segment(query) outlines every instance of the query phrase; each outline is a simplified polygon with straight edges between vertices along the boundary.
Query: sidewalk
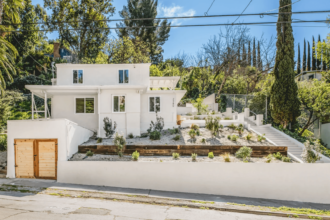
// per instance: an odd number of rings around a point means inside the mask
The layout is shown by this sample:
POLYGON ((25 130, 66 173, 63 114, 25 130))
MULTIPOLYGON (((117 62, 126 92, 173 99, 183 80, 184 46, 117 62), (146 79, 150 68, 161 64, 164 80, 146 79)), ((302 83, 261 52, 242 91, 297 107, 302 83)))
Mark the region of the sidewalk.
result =
POLYGON ((54 190, 59 190, 80 191, 92 193, 93 192, 114 194, 123 195, 133 195, 142 196, 145 198, 149 198, 154 200, 158 198, 160 199, 164 198, 179 201, 204 201, 216 203, 218 206, 222 206, 232 204, 247 206, 274 207, 282 207, 284 206, 294 208, 305 208, 321 210, 329 210, 330 204, 324 204, 310 203, 291 201, 272 200, 262 199, 248 198, 229 196, 212 195, 200 194, 184 193, 160 191, 153 190, 139 189, 119 188, 115 187, 97 186, 80 185, 74 184, 69 184, 59 183, 53 180, 20 179, 0 179, 0 185, 4 184, 9 185, 29 187, 33 190, 35 188, 37 192, 38 188, 54 190))

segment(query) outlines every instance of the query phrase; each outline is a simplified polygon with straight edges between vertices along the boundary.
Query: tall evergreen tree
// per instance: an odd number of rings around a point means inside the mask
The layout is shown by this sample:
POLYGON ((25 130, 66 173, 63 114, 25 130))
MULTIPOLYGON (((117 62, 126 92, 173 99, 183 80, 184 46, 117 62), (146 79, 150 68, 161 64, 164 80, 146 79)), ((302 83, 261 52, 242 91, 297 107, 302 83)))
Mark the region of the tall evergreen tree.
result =
POLYGON ((163 59, 162 54, 163 50, 162 47, 169 37, 170 27, 167 27, 171 24, 166 19, 164 20, 156 19, 157 15, 157 10, 158 0, 127 0, 127 6, 124 6, 122 11, 119 12, 120 16, 126 20, 117 25, 117 27, 129 27, 117 30, 117 33, 120 38, 124 37, 129 37, 133 39, 133 43, 136 37, 148 43, 151 57, 151 61, 159 63, 163 59), (138 18, 153 18, 149 20, 131 20, 138 18), (150 26, 155 28, 145 28, 150 26), (129 28, 131 27, 141 27, 139 28, 129 28))
POLYGON ((255 37, 253 43, 253 67, 257 67, 257 63, 256 52, 255 37))
POLYGON ((242 63, 243 67, 245 67, 247 63, 247 62, 246 58, 247 60, 246 53, 245 44, 243 44, 243 48, 242 59, 243 62, 242 63))
MULTIPOLYGON (((326 71, 327 70, 327 62, 326 62, 326 59, 322 59, 322 63, 324 64, 322 65, 323 66, 322 69, 323 71, 326 71)), ((323 42, 325 44, 325 40, 323 40, 323 42)), ((325 55, 322 56, 322 57, 325 55)), ((322 53, 323 54, 323 53, 322 53)))
POLYGON ((315 47, 315 43, 314 36, 313 36, 312 51, 312 69, 310 70, 317 70, 317 63, 316 58, 315 47))
MULTIPOLYGON (((316 58, 317 62, 317 68, 315 69, 320 70, 322 69, 322 59, 321 61, 322 57, 323 56, 320 56, 316 58)), ((319 34, 318 39, 318 43, 321 43, 321 39, 319 34)), ((314 48, 314 52, 316 49, 317 48, 314 48)))
POLYGON ((248 43, 248 62, 247 62, 249 67, 250 65, 251 67, 251 60, 252 62, 251 57, 252 54, 251 53, 250 41, 248 43))
POLYGON ((271 110, 271 115, 275 122, 281 124, 285 129, 290 122, 295 122, 297 117, 300 115, 300 102, 298 98, 298 87, 295 81, 294 64, 294 40, 292 32, 291 20, 292 5, 291 7, 292 0, 279 0, 280 4, 279 12, 286 13, 278 16, 277 29, 277 41, 276 45, 277 47, 275 64, 274 71, 275 80, 271 88, 270 106, 271 110))
POLYGON ((298 50, 297 65, 297 74, 300 74, 301 73, 301 69, 300 56, 300 45, 298 42, 298 50))
POLYGON ((308 41, 308 49, 307 64, 306 71, 311 71, 311 61, 310 48, 310 44, 308 41))
POLYGON ((303 72, 306 71, 306 63, 307 65, 306 56, 306 42, 304 38, 304 44, 303 59, 303 69, 302 70, 303 72))
POLYGON ((257 66, 259 71, 263 70, 262 69, 261 53, 260 48, 260 41, 258 41, 258 47, 257 48, 258 52, 258 56, 257 60, 258 58, 257 66))

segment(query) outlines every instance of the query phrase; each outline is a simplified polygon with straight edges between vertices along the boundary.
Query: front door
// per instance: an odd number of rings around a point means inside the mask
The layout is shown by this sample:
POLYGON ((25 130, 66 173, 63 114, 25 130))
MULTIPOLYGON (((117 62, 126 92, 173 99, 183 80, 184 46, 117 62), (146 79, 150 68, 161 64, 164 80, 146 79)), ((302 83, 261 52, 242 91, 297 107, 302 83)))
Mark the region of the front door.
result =
POLYGON ((57 179, 57 140, 51 139, 28 139, 24 140, 15 140, 15 160, 16 174, 16 178, 29 178, 52 179, 57 179))

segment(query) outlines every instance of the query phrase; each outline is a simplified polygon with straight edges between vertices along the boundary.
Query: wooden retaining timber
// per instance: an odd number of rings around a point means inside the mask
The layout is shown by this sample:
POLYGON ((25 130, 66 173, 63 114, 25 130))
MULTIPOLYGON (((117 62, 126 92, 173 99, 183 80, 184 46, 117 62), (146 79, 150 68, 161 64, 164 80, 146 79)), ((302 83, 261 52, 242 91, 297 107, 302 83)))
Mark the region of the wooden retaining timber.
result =
MULTIPOLYGON (((235 146, 217 145, 127 145, 124 154, 126 155, 130 155, 137 150, 140 154, 140 156, 172 156, 172 153, 178 153, 183 156, 191 156, 192 153, 196 153, 200 156, 207 156, 209 152, 213 152, 215 156, 226 153, 234 154, 243 146, 233 145, 235 146)), ((253 149, 251 157, 263 157, 275 153, 280 152, 282 155, 287 156, 287 147, 281 146, 248 146, 253 149)), ((78 146, 78 153, 85 153, 89 150, 96 154, 114 155, 117 154, 116 150, 116 146, 110 145, 91 145, 87 146, 78 146)))

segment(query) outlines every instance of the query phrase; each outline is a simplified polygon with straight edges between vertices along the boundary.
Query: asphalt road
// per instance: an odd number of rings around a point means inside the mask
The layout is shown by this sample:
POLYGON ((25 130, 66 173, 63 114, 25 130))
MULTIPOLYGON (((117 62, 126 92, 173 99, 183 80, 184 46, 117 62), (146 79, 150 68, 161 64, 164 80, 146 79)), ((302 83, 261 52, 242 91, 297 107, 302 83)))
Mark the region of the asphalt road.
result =
POLYGON ((13 220, 57 220, 61 219, 98 220, 132 220, 137 219, 142 220, 146 219, 159 220, 216 220, 270 220, 285 219, 287 218, 236 213, 207 210, 154 205, 138 204, 117 201, 101 200, 77 198, 68 198, 48 195, 13 192, 0 192, 0 219, 13 220))

